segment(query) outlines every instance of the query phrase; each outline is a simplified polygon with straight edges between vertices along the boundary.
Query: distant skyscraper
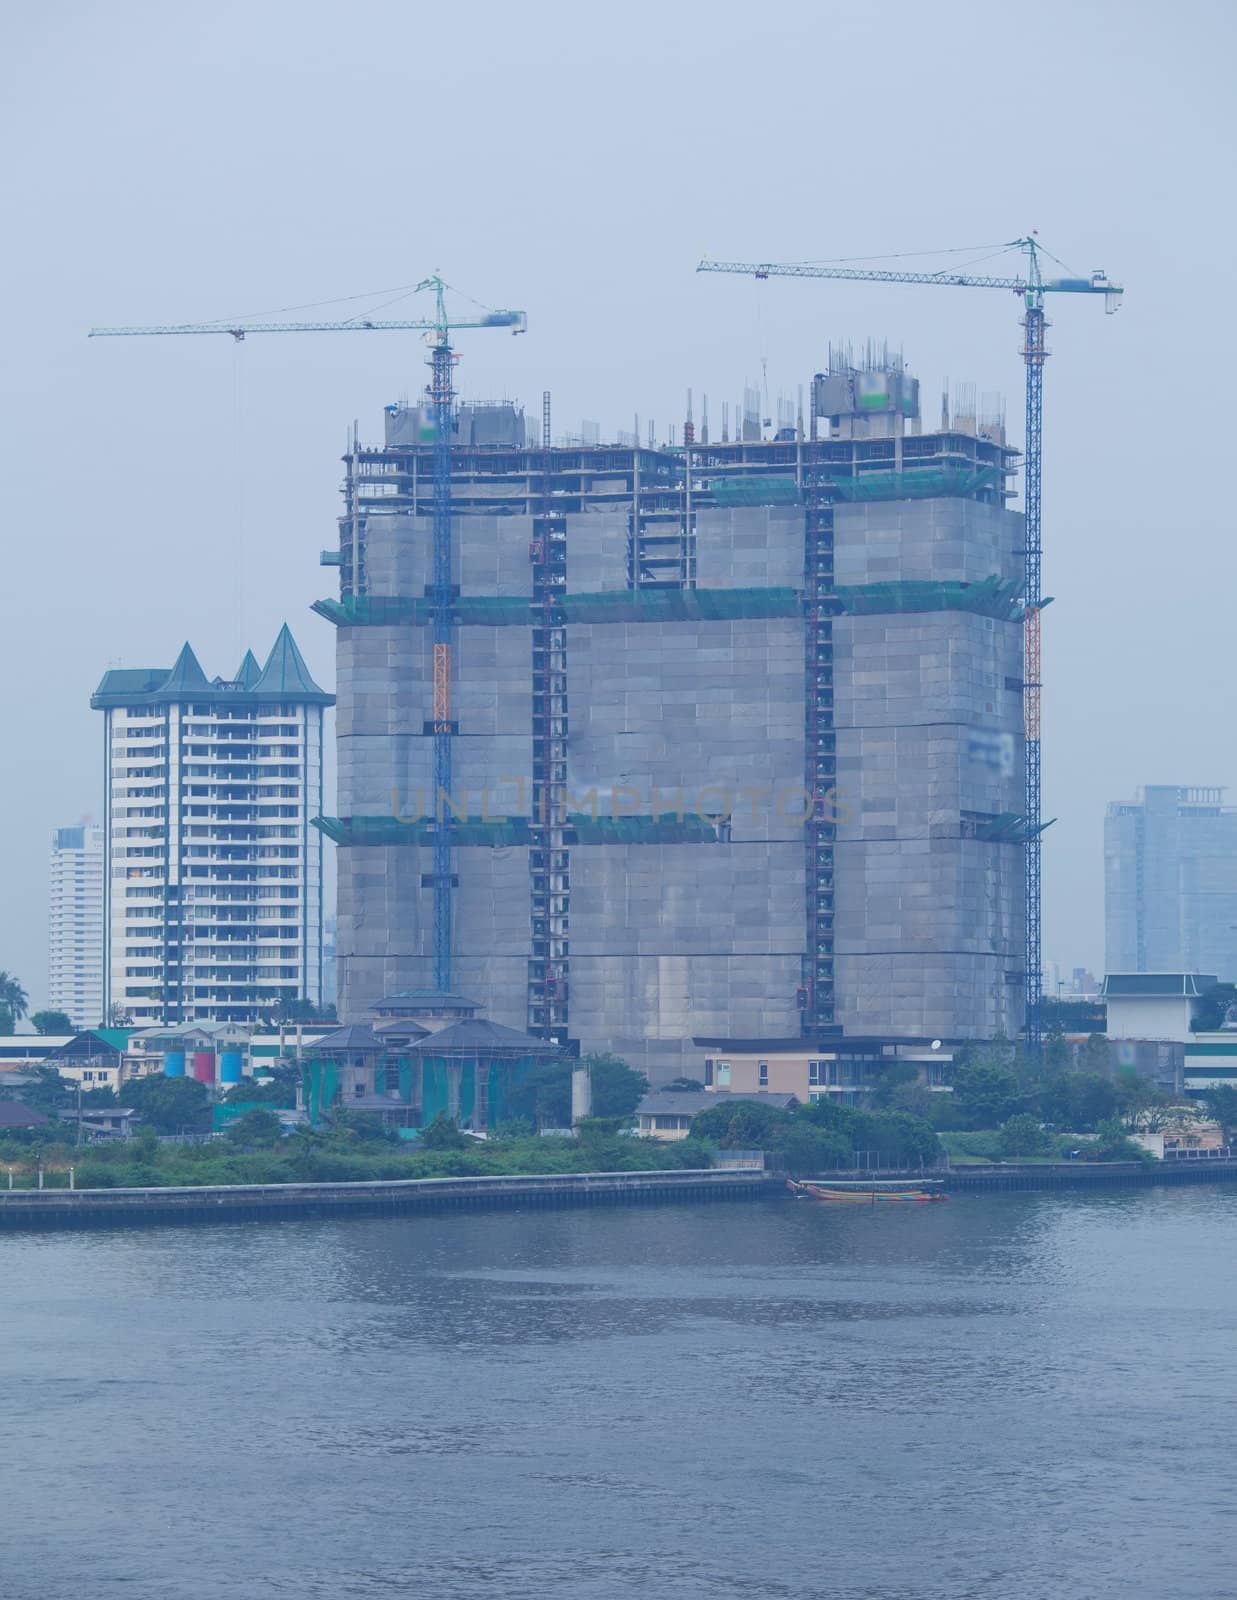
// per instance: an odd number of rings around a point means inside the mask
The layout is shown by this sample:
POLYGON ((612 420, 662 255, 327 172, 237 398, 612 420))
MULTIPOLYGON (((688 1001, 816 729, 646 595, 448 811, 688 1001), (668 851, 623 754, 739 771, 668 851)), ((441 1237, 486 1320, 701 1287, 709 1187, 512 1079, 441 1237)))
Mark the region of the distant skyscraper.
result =
POLYGON ((334 700, 316 684, 285 625, 263 667, 247 652, 234 678, 208 680, 187 643, 173 668, 109 671, 90 702, 105 713, 107 765, 106 1006, 119 1008, 137 1025, 214 1020, 254 1024, 288 999, 322 1000, 322 837, 310 824, 322 808, 323 709, 334 700))
POLYGON ((78 1030, 96 1026, 104 1019, 104 828, 89 823, 53 831, 50 876, 48 1005, 67 1013, 78 1030))
POLYGON ((1222 788, 1151 786, 1140 790, 1134 803, 1111 803, 1105 822, 1106 965, 1108 972, 1210 972, 1225 980, 1237 979, 1237 808, 1224 806, 1222 788))

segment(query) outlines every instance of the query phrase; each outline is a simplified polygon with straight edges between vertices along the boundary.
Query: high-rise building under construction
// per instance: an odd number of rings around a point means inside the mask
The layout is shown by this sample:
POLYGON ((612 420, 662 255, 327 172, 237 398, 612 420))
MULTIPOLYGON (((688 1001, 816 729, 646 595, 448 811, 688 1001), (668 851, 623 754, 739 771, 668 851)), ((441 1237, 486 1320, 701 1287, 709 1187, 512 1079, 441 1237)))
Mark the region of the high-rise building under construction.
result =
POLYGON ((1006 508, 1015 461, 999 423, 962 412, 923 432, 916 381, 881 351, 856 361, 840 350, 813 382, 811 420, 762 439, 758 417, 719 442, 688 427, 679 445, 550 444, 513 406, 460 408, 452 447, 453 646, 437 659, 431 634, 433 447, 427 415, 415 407, 388 407, 384 443, 350 449, 339 547, 323 558, 340 569, 340 596, 315 608, 338 626, 338 816, 321 822, 338 846, 340 1015, 357 1018, 386 994, 433 987, 433 835, 447 827, 451 842, 451 983, 496 1021, 589 1050, 613 1050, 662 1080, 699 1065, 692 1041, 810 1041, 821 1051, 1017 1034, 1025 1005, 1021 586, 1022 518, 1006 508), (434 793, 434 661, 450 661, 451 792, 434 793))

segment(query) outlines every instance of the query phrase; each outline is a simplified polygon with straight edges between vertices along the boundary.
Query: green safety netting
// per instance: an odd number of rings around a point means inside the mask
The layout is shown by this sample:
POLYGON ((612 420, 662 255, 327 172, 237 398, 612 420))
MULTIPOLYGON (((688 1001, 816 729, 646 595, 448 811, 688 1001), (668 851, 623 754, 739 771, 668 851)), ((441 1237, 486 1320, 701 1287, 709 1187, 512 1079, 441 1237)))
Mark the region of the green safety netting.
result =
MULTIPOLYGON (((692 796, 686 795, 682 814, 667 807, 659 816, 606 816, 603 811, 568 812, 565 822, 567 842, 585 845, 697 843, 715 842, 719 836, 715 822, 691 810, 692 796)), ((428 818, 403 819, 393 815, 341 818, 321 816, 311 819, 314 826, 338 845, 345 847, 429 845, 434 836, 434 826, 428 818)), ((530 846, 537 841, 527 818, 513 818, 499 822, 473 817, 451 821, 452 845, 496 848, 506 846, 530 846)))
POLYGON ((397 1063, 398 1071, 399 1097, 405 1103, 411 1103, 413 1096, 414 1070, 412 1063, 405 1058, 399 1058, 397 1063))
POLYGON ((304 1107, 308 1113, 311 1126, 315 1126, 334 1102, 339 1087, 338 1068, 331 1060, 311 1059, 302 1062, 302 1094, 304 1107))
POLYGON ((995 574, 973 583, 938 581, 893 581, 838 588, 827 597, 826 606, 836 614, 875 615, 950 610, 976 613, 1002 620, 1017 620, 1021 615, 1021 579, 1003 580, 995 574))
POLYGON ((485 1089, 485 1124, 491 1131, 508 1118, 512 1091, 524 1082, 537 1064, 537 1057, 524 1056, 495 1060, 484 1057, 436 1056, 422 1055, 422 1078, 421 1127, 427 1127, 439 1115, 450 1116, 450 1074, 458 1072, 459 1092, 458 1119, 460 1123, 475 1123, 478 1107, 477 1089, 479 1080, 485 1089))
MULTIPOLYGON (((563 621, 570 623, 785 617, 799 615, 797 591, 789 587, 678 590, 653 588, 562 595, 555 606, 563 621)), ((423 598, 364 596, 314 602, 314 610, 337 625, 400 625, 427 626, 433 621, 430 603, 423 598)), ((531 625, 541 618, 532 601, 522 596, 461 597, 454 602, 452 616, 458 626, 491 626, 531 625)))
POLYGON ((320 600, 313 603, 312 609, 336 625, 392 625, 404 623, 427 625, 433 620, 430 604, 425 598, 368 596, 348 596, 340 600, 320 600))
POLYGON ((650 816, 593 817, 590 813, 573 813, 568 815, 568 827, 576 833, 576 842, 581 844, 658 843, 704 843, 716 841, 718 834, 716 825, 705 818, 685 810, 682 817, 675 813, 654 818, 650 816))
POLYGON ((530 624, 534 615, 532 601, 524 596, 461 596, 455 603, 455 617, 460 624, 487 625, 494 626, 530 624))
POLYGON ((975 469, 918 469, 872 472, 851 478, 837 477, 829 480, 837 498, 847 501, 864 501, 948 497, 968 497, 993 484, 1002 476, 1000 468, 990 465, 975 469))
POLYGON ((439 1114, 447 1115, 449 1103, 448 1070, 446 1061, 439 1058, 422 1057, 422 1085, 421 1118, 422 1126, 428 1126, 439 1114))
POLYGON ((730 589, 661 590, 657 588, 592 594, 565 595, 562 602, 563 617, 567 623, 636 621, 717 620, 798 616, 801 610, 798 592, 790 587, 749 587, 730 589))
POLYGON ((794 477, 770 475, 765 476, 720 477, 709 480, 709 491, 718 506, 794 505, 801 502, 802 495, 794 477))

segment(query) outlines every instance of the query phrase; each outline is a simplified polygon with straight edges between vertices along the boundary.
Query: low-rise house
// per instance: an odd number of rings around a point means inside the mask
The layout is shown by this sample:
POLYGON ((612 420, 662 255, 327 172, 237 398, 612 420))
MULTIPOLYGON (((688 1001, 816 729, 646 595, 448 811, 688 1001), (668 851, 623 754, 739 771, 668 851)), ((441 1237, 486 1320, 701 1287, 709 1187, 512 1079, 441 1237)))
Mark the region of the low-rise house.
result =
POLYGON ((1201 1119, 1191 1122, 1182 1122, 1149 1132, 1135 1132, 1131 1136, 1134 1141, 1159 1159, 1166 1161, 1228 1159, 1231 1155, 1230 1149, 1223 1144, 1223 1133, 1218 1123, 1201 1119))
POLYGON ((73 1035, 42 1035, 32 1034, 0 1035, 0 1073, 9 1067, 34 1066, 43 1065, 51 1053, 67 1044, 73 1035))
POLYGON ((1185 1042, 1190 1038, 1193 1025, 1206 1005, 1208 995, 1218 986, 1215 975, 1192 972, 1177 973, 1115 973, 1106 975, 1101 988, 1107 1016, 1107 1036, 1111 1039, 1174 1040, 1185 1042))
POLYGON ((562 1055, 558 1047, 514 1029, 471 1015, 478 1007, 462 997, 428 991, 408 991, 376 1005, 374 1023, 349 1024, 321 1037, 303 1051, 300 1105, 314 1125, 331 1108, 375 1114, 390 1126, 415 1130, 429 1125, 439 1114, 478 1134, 492 1130, 508 1117, 511 1093, 538 1063, 562 1055))
POLYGON ((838 1041, 825 1048, 803 1039, 730 1040, 698 1037, 692 1043, 704 1054, 699 1075, 707 1090, 749 1093, 769 1092, 791 1094, 804 1103, 827 1098, 848 1104, 859 1101, 883 1071, 899 1061, 913 1065, 920 1083, 933 1091, 950 1092, 946 1077, 953 1053, 939 1041, 910 1041, 893 1045, 879 1041, 838 1041))
POLYGON ((80 1085, 83 1090, 109 1089, 118 1094, 126 1080, 125 1061, 131 1030, 98 1028, 81 1032, 48 1055, 43 1064, 56 1070, 65 1081, 80 1085))
POLYGON ((799 1102, 795 1094, 758 1091, 748 1093, 723 1091, 662 1089, 652 1091, 641 1100, 636 1111, 637 1131, 642 1136, 668 1141, 682 1140, 689 1135, 693 1119, 702 1112, 733 1102, 752 1102, 784 1111, 799 1102))
POLYGON ((1114 1067, 1132 1066, 1169 1095, 1202 1095, 1218 1084, 1237 1083, 1237 1029, 1227 1025, 1215 1031, 1200 1031, 1199 1021, 1214 1021, 1215 1003, 1211 997, 1218 984, 1214 974, 1190 973, 1118 973, 1105 976, 1102 993, 1107 1009, 1107 1034, 1114 1067))
MULTIPOLYGON (((98 1143, 131 1138, 139 1125, 139 1114, 135 1109, 124 1107, 84 1108, 80 1115, 80 1125, 83 1142, 98 1143)), ((60 1111, 59 1116, 61 1121, 76 1129, 79 1119, 77 1111, 60 1111)))
POLYGON ((51 1119, 36 1109, 12 1100, 0 1100, 0 1136, 7 1130, 41 1128, 49 1125, 51 1119))

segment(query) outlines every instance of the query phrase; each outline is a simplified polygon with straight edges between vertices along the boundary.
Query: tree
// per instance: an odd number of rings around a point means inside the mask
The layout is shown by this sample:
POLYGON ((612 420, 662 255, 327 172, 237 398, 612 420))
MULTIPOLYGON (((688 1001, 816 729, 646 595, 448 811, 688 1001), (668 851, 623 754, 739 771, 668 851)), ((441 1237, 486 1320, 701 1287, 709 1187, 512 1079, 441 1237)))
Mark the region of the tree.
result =
POLYGON ((327 1113, 328 1126, 324 1137, 333 1147, 348 1149, 357 1145, 373 1147, 400 1143, 396 1130, 384 1123, 380 1117, 369 1113, 350 1110, 345 1106, 336 1106, 327 1113))
POLYGON ((1197 1005, 1194 1019, 1190 1024, 1191 1031, 1202 1032, 1218 1031, 1223 1028, 1229 1007, 1237 1001, 1237 986, 1230 982, 1218 983, 1197 1005))
POLYGON ((599 1118, 617 1117, 628 1118, 633 1115, 640 1101, 648 1091, 649 1085, 647 1077, 620 1058, 610 1053, 583 1055, 579 1064, 588 1070, 591 1082, 592 1116, 599 1118))
POLYGON ((1111 1079, 1094 1072, 1074 1072, 1052 1080, 1040 1094, 1040 1107, 1044 1118, 1056 1127, 1073 1131, 1092 1131, 1101 1122, 1113 1116, 1117 1106, 1117 1091, 1111 1079))
POLYGON ((208 1106, 208 1092, 203 1084, 191 1078, 169 1078, 158 1075, 133 1080, 122 1088, 120 1097, 122 1104, 137 1110, 142 1118, 157 1131, 170 1134, 182 1131, 200 1131, 203 1127, 208 1106))
POLYGON ((1022 1095, 1016 1076, 1007 1066, 979 1057, 956 1065, 953 1074, 954 1099, 958 1108, 974 1128, 995 1128, 1022 1109, 1022 1095))
POLYGON ((1231 1142, 1232 1129, 1237 1125, 1237 1088, 1230 1084, 1214 1085, 1204 1096, 1204 1102, 1211 1115, 1220 1126, 1223 1145, 1228 1146, 1231 1142))
POLYGON ((935 1094, 932 1089, 917 1080, 902 1083, 894 1088, 890 1101, 890 1109, 909 1113, 925 1121, 930 1120, 934 1107, 934 1101, 939 1098, 950 1098, 935 1094))
POLYGON ((1040 1157, 1050 1155, 1054 1147, 1053 1137, 1042 1126, 1036 1116, 1028 1112, 1022 1112, 1011 1117, 1000 1127, 999 1136, 1002 1155, 1008 1157, 1040 1157))
POLYGON ((1047 1032, 1044 1039, 1044 1059, 1045 1067, 1049 1075, 1065 1072, 1069 1068, 1071 1061, 1070 1048, 1061 1024, 1057 1021, 1047 1032))
POLYGON ((243 1148, 268 1147, 277 1143, 282 1137, 283 1129, 279 1118, 271 1111, 259 1108, 246 1113, 229 1124, 225 1130, 225 1137, 232 1143, 243 1148))
POLYGON ((1134 1123, 1150 1109, 1163 1103, 1164 1098, 1153 1082, 1139 1074, 1134 1067, 1121 1067, 1112 1080, 1118 1113, 1128 1123, 1134 1123))
POLYGON ((791 1177, 807 1177, 821 1174, 832 1169, 851 1167, 853 1152, 850 1141, 839 1131, 813 1125, 805 1119, 797 1118, 782 1133, 777 1145, 776 1154, 779 1164, 791 1177))
POLYGON ((791 1120, 789 1111, 760 1102, 719 1100, 719 1105, 709 1107, 694 1118, 690 1129, 692 1138, 707 1138, 725 1148, 770 1150, 776 1146, 778 1133, 789 1127, 791 1120))
POLYGON ((513 1118, 529 1122, 535 1127, 568 1128, 571 1122, 571 1061, 557 1060, 538 1063, 511 1092, 508 1101, 508 1114, 513 1118))
POLYGON ((430 1124, 420 1131, 417 1142, 418 1149, 444 1151, 466 1149, 473 1143, 445 1113, 439 1112, 430 1124))
POLYGON ((701 1081, 687 1077, 678 1077, 662 1086, 666 1092, 704 1092, 705 1086, 701 1081))
POLYGON ((45 1112, 53 1112, 58 1108, 67 1106, 75 1100, 76 1086, 67 1080, 63 1079, 55 1068, 44 1066, 34 1066, 29 1069, 29 1075, 35 1080, 26 1086, 22 1093, 23 1103, 45 1112))
POLYGON ((1073 1000, 1059 1000, 1046 995, 1041 997, 1040 1010, 1042 1024, 1048 1034, 1054 1031, 1084 1032, 1101 1031, 1106 1028, 1106 1007, 1103 1001, 1073 1000))
POLYGON ((1153 1159, 1149 1152, 1129 1138, 1126 1130, 1119 1120, 1111 1118, 1100 1120, 1095 1131, 1100 1136, 1082 1147, 1080 1158, 1087 1162, 1108 1161, 1148 1161, 1153 1159))
POLYGON ((64 1011, 47 1009, 33 1013, 30 1019, 37 1034, 44 1035, 73 1035, 76 1031, 70 1018, 64 1011))
POLYGON ((855 1149, 863 1152, 870 1158, 875 1155, 882 1164, 933 1164, 940 1158, 940 1143, 932 1127, 922 1119, 906 1112, 892 1111, 880 1113, 859 1112, 850 1134, 855 1149))
POLYGON ((898 1091, 918 1082, 918 1070, 912 1062, 901 1060, 892 1060, 876 1070, 871 1079, 868 1094, 869 1103, 876 1108, 887 1108, 894 1103, 898 1091))
POLYGON ((0 969, 0 1032, 12 1033, 18 1020, 25 1016, 28 1008, 28 997, 20 982, 12 975, 6 971, 0 969))
POLYGON ((337 1019, 336 1006, 317 1004, 305 998, 284 999, 273 1015, 272 1021, 276 1026, 281 1023, 287 1024, 308 1023, 327 1021, 334 1023, 337 1019))

